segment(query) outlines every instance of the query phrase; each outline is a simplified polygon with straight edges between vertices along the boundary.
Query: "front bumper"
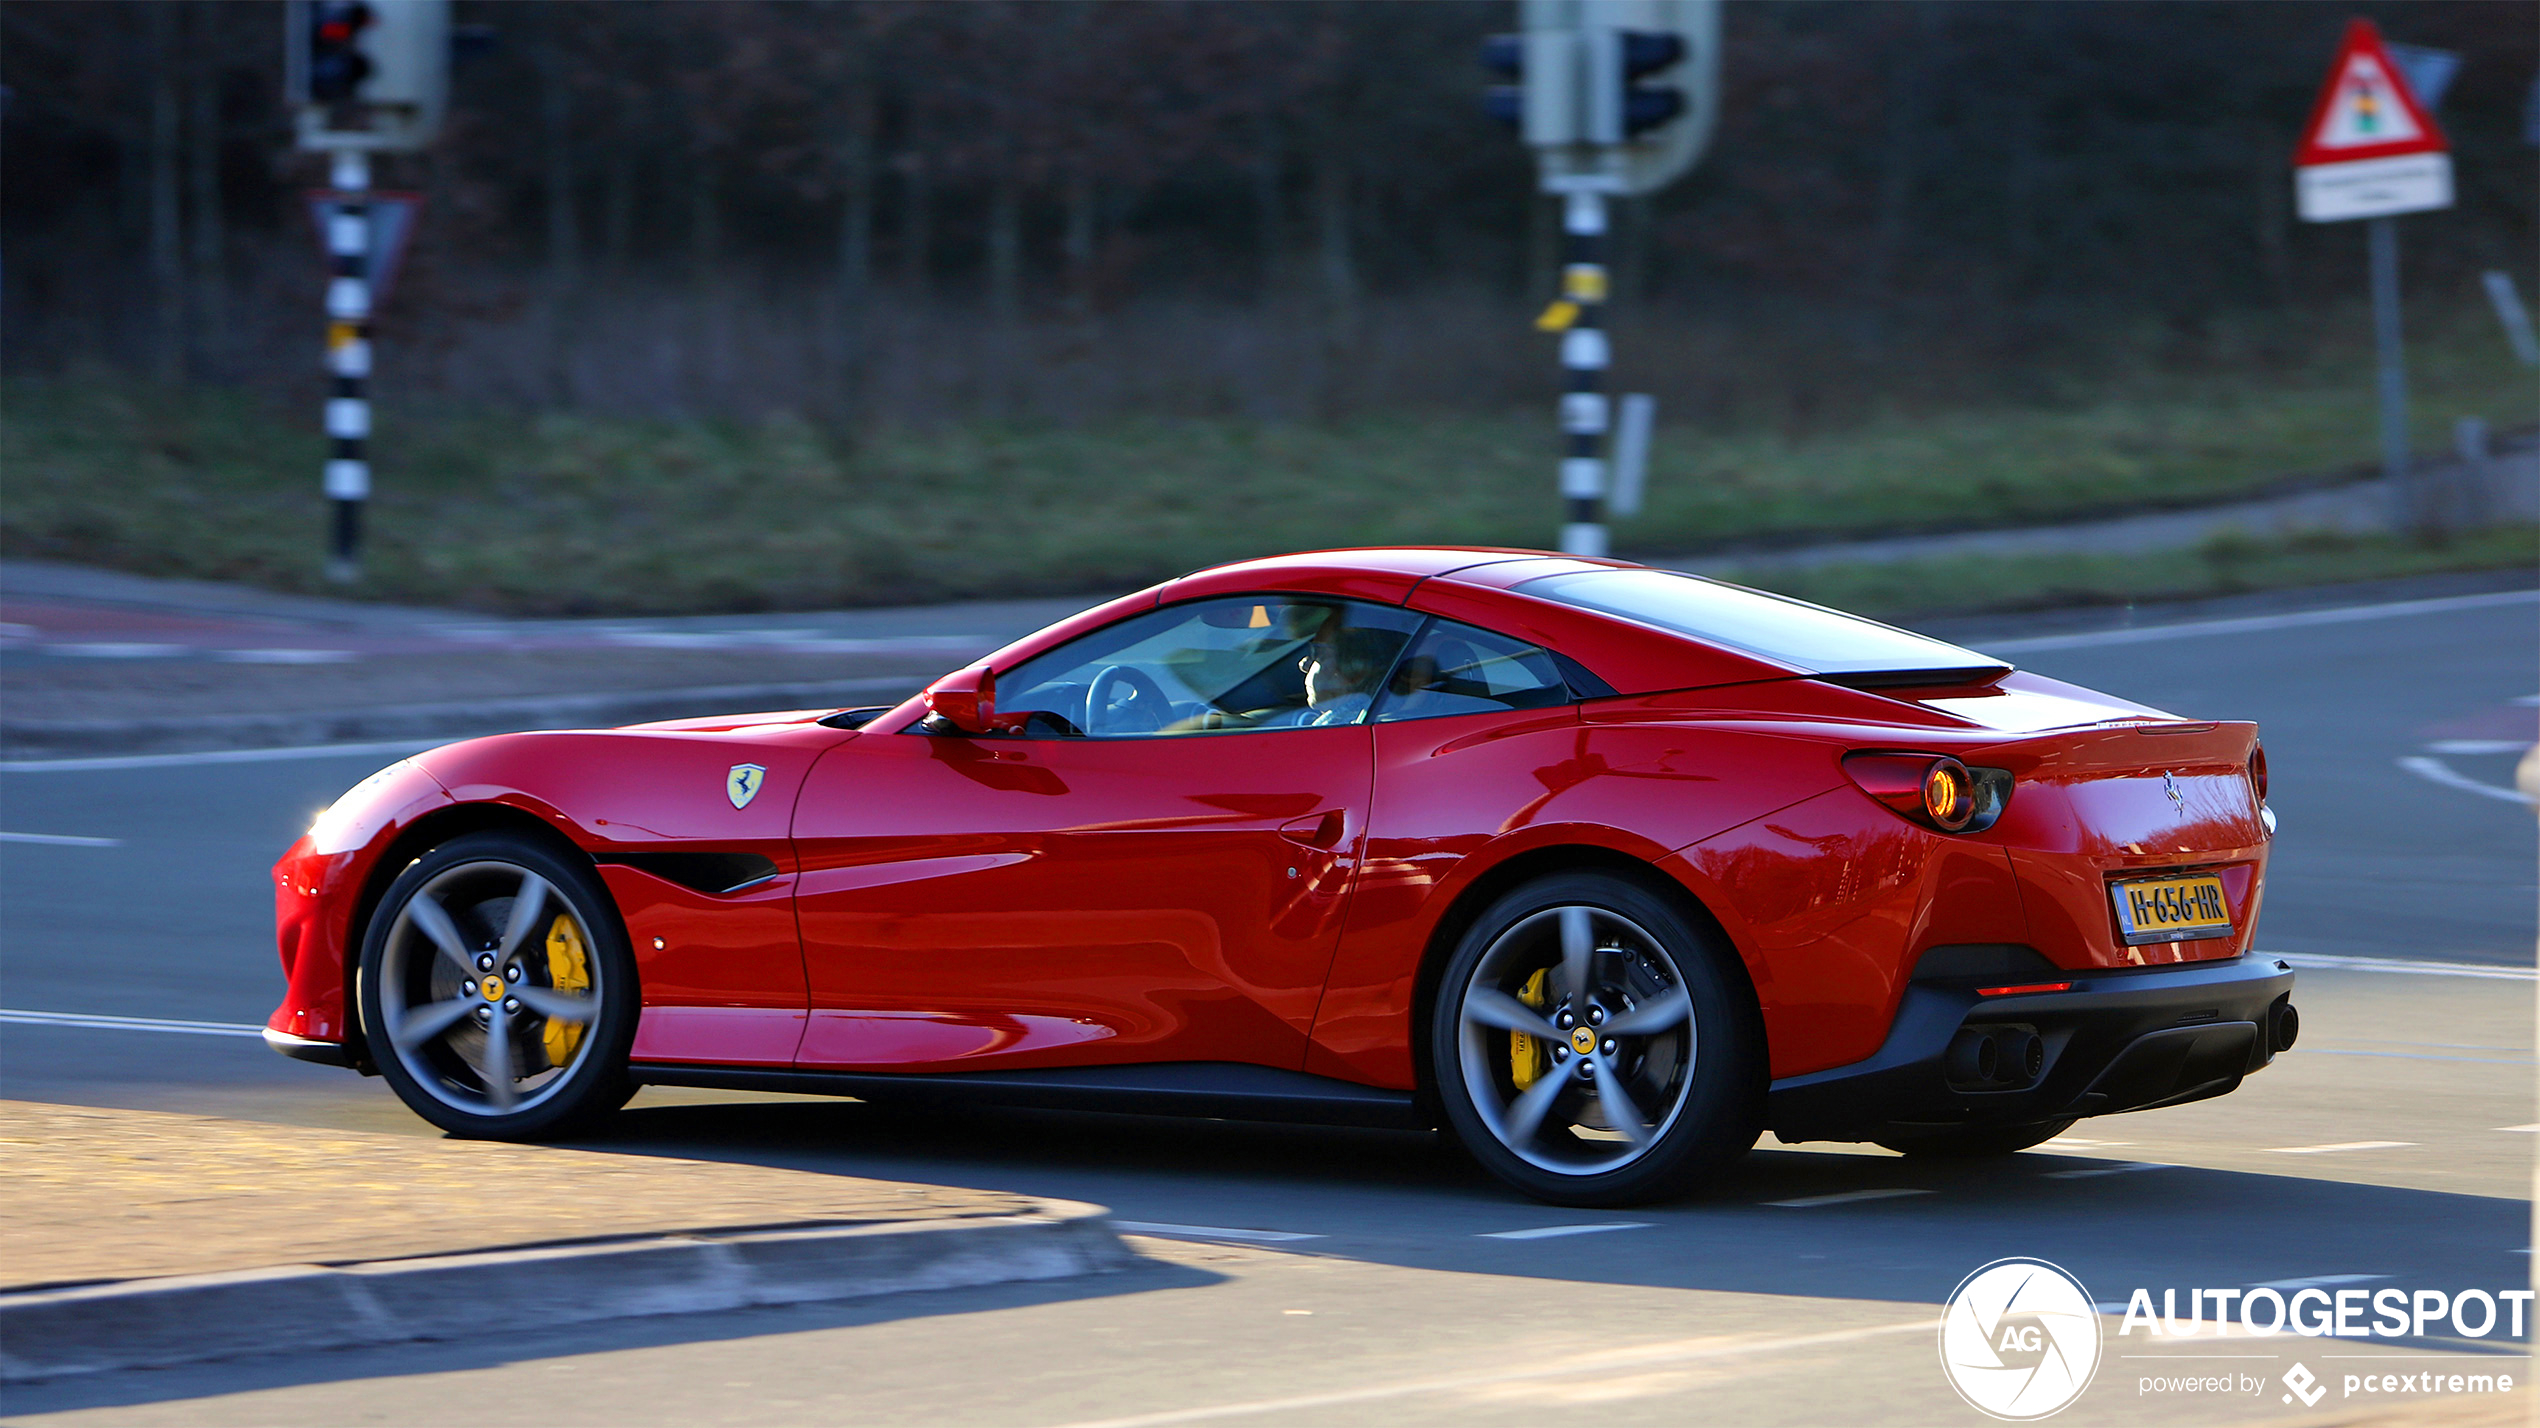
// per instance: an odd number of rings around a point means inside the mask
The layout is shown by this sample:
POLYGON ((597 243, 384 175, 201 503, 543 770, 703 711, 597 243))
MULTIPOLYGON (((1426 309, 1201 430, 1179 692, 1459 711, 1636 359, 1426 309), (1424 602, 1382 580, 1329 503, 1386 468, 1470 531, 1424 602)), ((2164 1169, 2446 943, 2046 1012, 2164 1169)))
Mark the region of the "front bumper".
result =
POLYGON ((1877 1140, 1966 1127, 2007 1127, 2176 1104, 2226 1094, 2290 1043, 2290 965, 2260 955, 2204 963, 2054 974, 2052 980, 2072 982, 2069 991, 1987 997, 1978 992, 1979 978, 1919 980, 1908 987, 1881 1051, 1859 1063, 1775 1081, 1768 1092, 1767 1125, 1780 1140, 1877 1140), (1951 1057, 1952 1042, 1997 1028, 2037 1038, 2043 1064, 2033 1075, 2014 1065, 1990 1086, 1969 1076, 1966 1057, 1951 1057))

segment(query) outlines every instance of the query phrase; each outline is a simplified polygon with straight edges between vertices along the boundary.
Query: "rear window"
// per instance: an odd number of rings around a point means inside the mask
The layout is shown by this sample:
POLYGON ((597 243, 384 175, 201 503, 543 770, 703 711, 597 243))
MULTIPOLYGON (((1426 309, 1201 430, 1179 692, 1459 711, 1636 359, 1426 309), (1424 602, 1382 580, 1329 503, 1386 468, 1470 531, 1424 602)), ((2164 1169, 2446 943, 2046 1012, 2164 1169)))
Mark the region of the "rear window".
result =
POLYGON ((2009 665, 1960 647, 1820 606, 1689 575, 1645 569, 1599 571, 1548 576, 1515 585, 1517 591, 1632 620, 1761 656, 1850 684, 1900 684, 1919 682, 1969 682, 2007 672, 2009 665))

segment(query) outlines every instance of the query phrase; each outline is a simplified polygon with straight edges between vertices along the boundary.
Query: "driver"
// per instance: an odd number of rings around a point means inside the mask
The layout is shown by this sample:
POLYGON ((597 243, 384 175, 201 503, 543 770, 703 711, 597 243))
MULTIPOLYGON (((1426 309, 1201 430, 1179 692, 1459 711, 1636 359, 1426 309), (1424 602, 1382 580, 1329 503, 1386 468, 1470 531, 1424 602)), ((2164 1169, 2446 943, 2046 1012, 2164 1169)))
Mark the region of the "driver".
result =
POLYGON ((1343 725, 1358 723, 1372 703, 1374 686, 1390 666, 1400 643, 1400 636, 1383 630, 1347 627, 1327 631, 1310 644, 1298 663, 1304 678, 1305 706, 1276 721, 1295 727, 1343 725))

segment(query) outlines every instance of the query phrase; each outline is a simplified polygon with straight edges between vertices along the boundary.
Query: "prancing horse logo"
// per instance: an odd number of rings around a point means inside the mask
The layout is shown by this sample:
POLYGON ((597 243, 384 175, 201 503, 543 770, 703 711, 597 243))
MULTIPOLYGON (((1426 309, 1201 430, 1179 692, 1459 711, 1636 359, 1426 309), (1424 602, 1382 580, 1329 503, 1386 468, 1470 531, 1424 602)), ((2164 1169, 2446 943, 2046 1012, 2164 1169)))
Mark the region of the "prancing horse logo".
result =
POLYGON ((743 764, 731 767, 727 779, 727 794, 732 805, 737 810, 744 808, 753 800, 763 783, 766 770, 761 765, 743 764))
POLYGON ((2173 805, 2175 810, 2183 812, 2183 797, 2175 782, 2174 775, 2169 771, 2164 771, 2164 794, 2173 805))

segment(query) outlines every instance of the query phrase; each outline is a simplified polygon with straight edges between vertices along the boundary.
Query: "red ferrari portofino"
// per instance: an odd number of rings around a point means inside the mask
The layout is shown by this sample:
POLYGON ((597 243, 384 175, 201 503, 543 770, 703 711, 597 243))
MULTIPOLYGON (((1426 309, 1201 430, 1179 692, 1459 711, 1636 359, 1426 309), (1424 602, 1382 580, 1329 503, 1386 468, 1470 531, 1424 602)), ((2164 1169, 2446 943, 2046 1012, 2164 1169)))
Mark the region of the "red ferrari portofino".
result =
POLYGON ((278 940, 290 991, 264 1034, 284 1054, 377 1072, 425 1119, 464 1136, 552 1136, 619 1107, 639 1084, 758 1088, 1449 1129, 1480 1162, 1524 1192, 1566 1204, 1619 1204, 1689 1191, 1770 1130, 1783 1140, 1870 1140, 1915 1154, 1999 1154, 2039 1143, 2079 1118, 2222 1095, 2294 1042, 2291 970, 2250 952, 2273 821, 2255 726, 2180 717, 2021 671, 1979 653, 1805 603, 1626 563, 1509 550, 1408 548, 1305 554, 1216 567, 1113 601, 1019 641, 893 708, 805 711, 473 739, 395 763, 343 795, 277 864, 278 940))

